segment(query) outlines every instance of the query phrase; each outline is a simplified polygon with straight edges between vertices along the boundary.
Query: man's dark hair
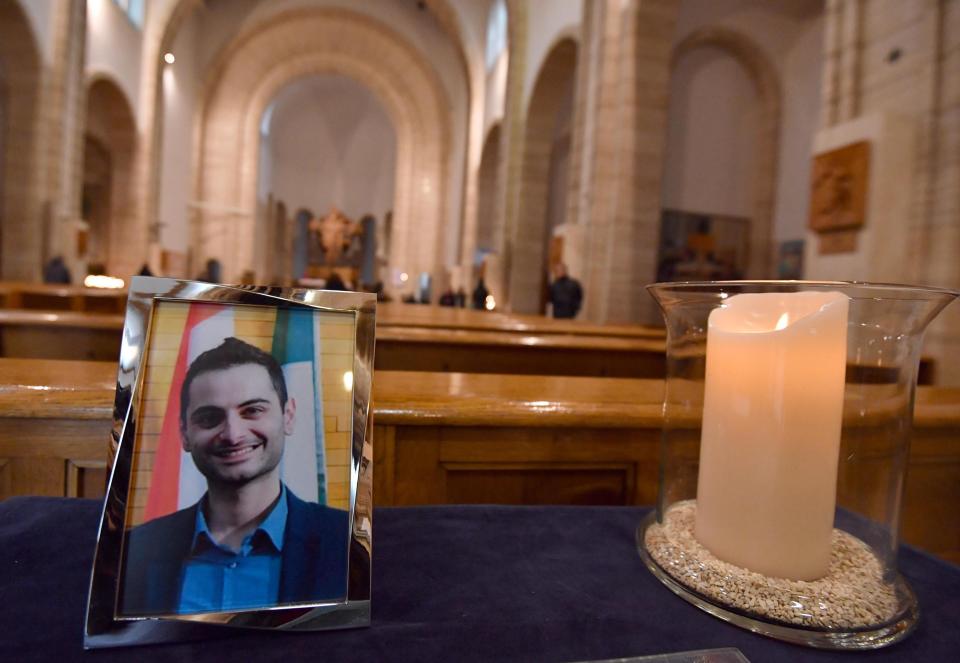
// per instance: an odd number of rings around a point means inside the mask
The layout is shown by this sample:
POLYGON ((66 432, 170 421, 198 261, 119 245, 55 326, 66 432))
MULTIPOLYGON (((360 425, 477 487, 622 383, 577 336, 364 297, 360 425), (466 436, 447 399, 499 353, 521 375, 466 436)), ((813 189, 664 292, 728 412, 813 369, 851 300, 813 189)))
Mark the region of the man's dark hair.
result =
POLYGON ((266 369, 279 399, 281 408, 285 407, 288 396, 285 380, 280 365, 272 355, 246 342, 234 337, 228 337, 218 346, 199 355, 190 366, 183 381, 180 397, 180 423, 182 428, 186 428, 186 420, 190 386, 195 377, 203 373, 249 364, 261 365, 266 369))

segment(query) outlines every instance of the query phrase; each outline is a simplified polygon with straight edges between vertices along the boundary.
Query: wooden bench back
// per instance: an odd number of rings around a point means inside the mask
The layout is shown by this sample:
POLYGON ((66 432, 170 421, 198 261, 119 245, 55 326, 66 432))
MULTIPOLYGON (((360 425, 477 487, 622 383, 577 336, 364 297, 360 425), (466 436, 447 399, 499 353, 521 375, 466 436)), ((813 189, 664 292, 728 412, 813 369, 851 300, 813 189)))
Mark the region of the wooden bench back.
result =
MULTIPOLYGON (((377 372, 373 388, 374 455, 374 501, 379 505, 481 502, 535 504, 549 503, 648 504, 656 500, 662 418, 662 382, 657 380, 396 372, 377 372)), ((0 359, 0 498, 21 493, 94 497, 102 495, 112 423, 116 367, 114 363, 0 359)), ((960 561, 960 419, 960 388, 920 387, 916 400, 913 439, 903 513, 904 540, 955 561, 960 561)))

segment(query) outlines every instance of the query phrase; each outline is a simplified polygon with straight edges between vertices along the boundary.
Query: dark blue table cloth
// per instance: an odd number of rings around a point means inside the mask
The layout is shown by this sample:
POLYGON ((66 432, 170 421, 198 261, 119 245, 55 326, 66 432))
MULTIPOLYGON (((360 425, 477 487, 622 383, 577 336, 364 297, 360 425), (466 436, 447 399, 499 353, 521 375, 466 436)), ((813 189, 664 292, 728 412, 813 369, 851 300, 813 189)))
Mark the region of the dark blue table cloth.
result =
POLYGON ((315 633, 233 633, 211 641, 84 652, 81 645, 88 582, 100 502, 35 497, 8 499, 0 505, 0 661, 296 661, 398 661, 471 660, 576 661, 730 646, 737 647, 752 661, 943 661, 960 659, 960 568, 906 547, 902 552, 900 567, 919 597, 922 614, 918 630, 902 643, 874 652, 823 652, 782 643, 738 629, 704 613, 672 594, 645 569, 634 548, 634 532, 646 509, 617 507, 529 507, 461 506, 376 509, 374 527, 372 627, 366 629, 315 633))

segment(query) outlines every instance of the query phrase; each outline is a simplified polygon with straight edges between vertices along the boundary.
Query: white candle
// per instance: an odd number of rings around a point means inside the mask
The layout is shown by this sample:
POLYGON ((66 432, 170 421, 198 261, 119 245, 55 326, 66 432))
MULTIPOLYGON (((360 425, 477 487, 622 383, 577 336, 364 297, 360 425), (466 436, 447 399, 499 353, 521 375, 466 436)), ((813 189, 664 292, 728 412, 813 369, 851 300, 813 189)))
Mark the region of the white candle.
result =
POLYGON ((835 503, 844 388, 849 297, 837 292, 752 293, 733 296, 710 314, 708 324, 705 387, 695 530, 696 538, 719 559, 766 575, 797 580, 814 580, 828 572, 835 503))

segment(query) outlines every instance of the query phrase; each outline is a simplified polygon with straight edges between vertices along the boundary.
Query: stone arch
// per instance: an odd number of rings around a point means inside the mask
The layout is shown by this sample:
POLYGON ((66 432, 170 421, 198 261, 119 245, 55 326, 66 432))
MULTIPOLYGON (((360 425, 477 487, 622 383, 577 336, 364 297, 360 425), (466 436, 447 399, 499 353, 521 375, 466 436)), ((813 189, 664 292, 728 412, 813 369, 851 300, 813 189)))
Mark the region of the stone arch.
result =
POLYGON ((202 101, 201 137, 196 189, 202 204, 196 240, 193 245, 206 257, 218 257, 225 262, 227 279, 247 268, 260 268, 254 256, 256 189, 260 119, 272 99, 281 88, 296 78, 314 74, 339 74, 352 78, 368 88, 385 108, 397 134, 397 165, 394 207, 394 240, 389 263, 411 273, 439 271, 443 241, 443 214, 447 184, 446 167, 450 132, 445 91, 429 64, 404 40, 384 26, 360 14, 344 10, 293 10, 268 20, 235 39, 218 60, 202 101))
POLYGON ((39 201, 42 184, 36 174, 36 143, 40 130, 39 100, 42 65, 40 55, 29 21, 17 2, 0 2, 0 271, 4 279, 33 280, 39 277, 42 258, 42 234, 35 229, 41 221, 42 211, 39 201))
MULTIPOLYGON (((337 75, 312 76, 308 75, 288 82, 270 101, 261 124, 261 166, 268 166, 258 176, 258 191, 261 198, 269 192, 287 201, 292 212, 302 206, 315 210, 322 219, 334 206, 360 224, 364 215, 375 209, 382 213, 393 205, 396 168, 396 139, 394 124, 380 100, 366 87, 352 79, 337 75), (335 106, 328 102, 337 99, 335 106)), ((291 230, 293 254, 301 257, 304 265, 320 265, 327 256, 315 246, 299 247, 297 242, 309 239, 305 231, 291 230)), ((320 272, 293 269, 293 275, 317 277, 320 272)), ((291 214, 291 223, 295 223, 295 215, 291 214)))
POLYGON ((561 104, 575 82, 578 48, 575 40, 564 38, 557 42, 549 52, 535 81, 526 114, 519 209, 511 247, 511 266, 509 280, 509 298, 511 309, 516 312, 531 313, 542 311, 542 295, 546 280, 546 247, 548 204, 550 181, 551 157, 561 104))
POLYGON ((87 256, 80 256, 89 262, 98 262, 105 266, 108 273, 134 273, 121 271, 120 258, 128 253, 124 230, 135 222, 135 197, 132 190, 132 170, 137 142, 137 135, 133 110, 121 87, 113 78, 97 73, 90 78, 87 85, 84 136, 85 141, 82 204, 84 217, 90 225, 90 238, 87 256), (99 150, 104 150, 108 157, 108 173, 102 173, 92 166, 103 164, 99 150))
POLYGON ((736 31, 720 27, 706 27, 691 33, 674 48, 672 59, 672 70, 682 58, 696 49, 711 47, 725 52, 741 64, 756 87, 760 101, 761 109, 757 127, 757 152, 753 177, 753 197, 747 278, 771 278, 773 251, 773 219, 776 190, 781 104, 781 89, 776 69, 758 45, 748 37, 736 31))
MULTIPOLYGON (((143 54, 141 72, 140 107, 141 126, 144 136, 135 165, 135 178, 141 194, 138 198, 138 229, 133 245, 143 244, 145 253, 148 220, 157 213, 160 182, 160 166, 163 125, 162 75, 164 66, 163 54, 171 48, 178 32, 196 8, 203 5, 204 0, 172 0, 167 3, 160 3, 148 17, 143 36, 143 54)), ((427 4, 437 20, 438 24, 455 46, 461 65, 465 71, 468 95, 473 95, 463 28, 450 0, 430 0, 427 4)), ((195 164, 200 158, 201 148, 197 145, 194 151, 195 164)), ((194 223, 191 240, 195 240, 199 234, 194 223)), ((298 12, 339 11, 327 9, 312 9, 298 12)), ((195 264, 203 262, 194 257, 195 264)))
POLYGON ((501 123, 495 123, 488 132, 483 144, 478 175, 478 213, 476 248, 481 250, 490 251, 495 250, 495 223, 496 191, 498 172, 500 165, 500 139, 501 123))

